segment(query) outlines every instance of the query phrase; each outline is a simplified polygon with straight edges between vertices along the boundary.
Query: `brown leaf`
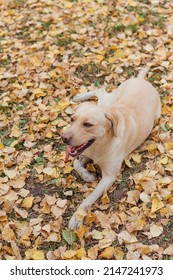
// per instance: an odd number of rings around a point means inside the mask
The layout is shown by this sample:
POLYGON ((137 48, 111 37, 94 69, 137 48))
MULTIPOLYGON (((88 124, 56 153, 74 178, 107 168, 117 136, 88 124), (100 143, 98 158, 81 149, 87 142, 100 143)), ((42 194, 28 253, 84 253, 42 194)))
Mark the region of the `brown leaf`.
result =
POLYGON ((112 259, 114 255, 114 251, 115 249, 114 248, 109 246, 110 247, 108 247, 102 251, 102 253, 98 256, 100 260, 101 259, 112 259))
POLYGON ((11 241, 16 239, 15 232, 14 234, 13 228, 12 230, 8 224, 5 226, 4 227, 2 231, 2 239, 6 241, 11 241))

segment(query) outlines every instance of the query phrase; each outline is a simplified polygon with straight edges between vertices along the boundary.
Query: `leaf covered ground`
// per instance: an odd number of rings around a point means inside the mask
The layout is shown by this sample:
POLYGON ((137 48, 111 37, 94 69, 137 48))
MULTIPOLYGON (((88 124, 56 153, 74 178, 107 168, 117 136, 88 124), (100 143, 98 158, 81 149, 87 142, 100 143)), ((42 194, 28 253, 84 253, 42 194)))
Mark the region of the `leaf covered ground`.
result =
MULTIPOLYGON (((173 163, 173 140, 172 136, 173 120, 173 5, 173 1, 155 0, 116 0, 38 0, 0 0, 0 162, 0 259, 8 259, 157 259, 173 259, 173 183, 172 179, 173 163), (147 140, 127 158, 116 181, 107 194, 97 201, 87 213, 80 213, 85 216, 85 224, 76 231, 68 231, 68 221, 80 202, 92 191, 96 183, 84 183, 73 169, 72 161, 64 162, 65 148, 58 135, 58 131, 64 128, 68 123, 75 107, 71 97, 78 93, 104 86, 110 92, 123 81, 137 73, 140 67, 147 65, 151 67, 147 78, 158 89, 162 102, 162 116, 147 140)), ((92 172, 96 172, 99 180, 100 174, 98 168, 89 164, 88 169, 92 172)))

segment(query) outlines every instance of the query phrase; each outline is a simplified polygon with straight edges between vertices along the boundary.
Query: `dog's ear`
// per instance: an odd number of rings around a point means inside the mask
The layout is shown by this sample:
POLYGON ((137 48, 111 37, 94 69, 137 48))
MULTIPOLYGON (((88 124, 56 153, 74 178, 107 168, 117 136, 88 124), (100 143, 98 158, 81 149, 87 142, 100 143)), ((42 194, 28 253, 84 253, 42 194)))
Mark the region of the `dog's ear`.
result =
POLYGON ((125 123, 123 118, 120 113, 116 113, 108 112, 110 113, 106 113, 105 116, 110 123, 115 137, 117 137, 122 138, 125 130, 125 123))

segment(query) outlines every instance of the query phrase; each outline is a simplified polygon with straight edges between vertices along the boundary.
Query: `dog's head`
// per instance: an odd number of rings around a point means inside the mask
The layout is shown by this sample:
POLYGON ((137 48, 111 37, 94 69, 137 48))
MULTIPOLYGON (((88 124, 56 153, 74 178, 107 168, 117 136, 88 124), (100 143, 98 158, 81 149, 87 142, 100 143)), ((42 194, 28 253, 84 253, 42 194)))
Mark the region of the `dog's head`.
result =
POLYGON ((72 117, 71 120, 71 124, 69 128, 67 128, 65 132, 60 134, 61 135, 63 142, 67 144, 67 149, 68 149, 67 153, 72 156, 77 156, 82 153, 85 149, 89 147, 95 142, 103 137, 107 131, 111 129, 112 125, 112 122, 107 117, 103 110, 100 107, 93 103, 89 102, 85 102, 78 106, 76 111, 72 117))

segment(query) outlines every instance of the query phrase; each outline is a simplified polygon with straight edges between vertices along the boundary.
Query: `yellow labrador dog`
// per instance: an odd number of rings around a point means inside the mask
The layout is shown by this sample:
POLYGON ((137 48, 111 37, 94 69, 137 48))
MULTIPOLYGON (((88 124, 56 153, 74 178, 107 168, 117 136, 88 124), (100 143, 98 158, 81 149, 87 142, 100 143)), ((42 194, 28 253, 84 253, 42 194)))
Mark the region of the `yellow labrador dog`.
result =
MULTIPOLYGON (((73 101, 85 101, 93 97, 99 98, 97 104, 88 101, 79 105, 71 120, 71 125, 61 136, 63 140, 67 145, 66 154, 66 160, 69 156, 76 157, 74 161, 74 169, 78 172, 82 179, 88 182, 94 181, 95 177, 85 169, 85 165, 90 159, 101 168, 102 178, 92 193, 88 197, 83 200, 78 209, 86 209, 90 206, 113 184, 120 169, 123 161, 125 157, 141 144, 149 135, 153 127, 154 121, 161 116, 161 104, 159 96, 156 90, 149 82, 144 80, 145 76, 148 71, 148 67, 139 72, 137 78, 132 78, 124 82, 115 90, 109 94, 104 89, 100 89, 93 91, 76 95, 73 101)), ((76 229, 84 221, 78 220, 77 210, 69 221, 69 229, 76 229)))

